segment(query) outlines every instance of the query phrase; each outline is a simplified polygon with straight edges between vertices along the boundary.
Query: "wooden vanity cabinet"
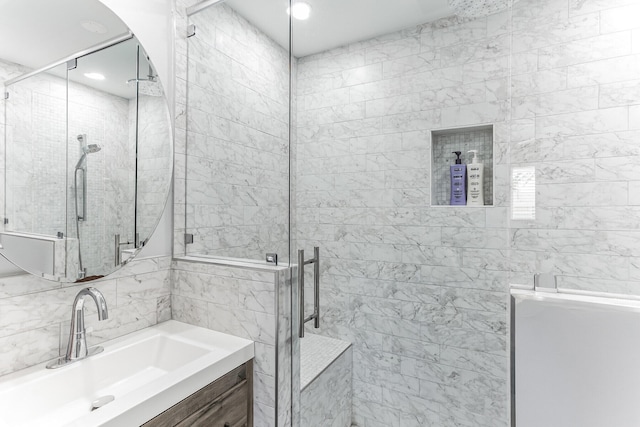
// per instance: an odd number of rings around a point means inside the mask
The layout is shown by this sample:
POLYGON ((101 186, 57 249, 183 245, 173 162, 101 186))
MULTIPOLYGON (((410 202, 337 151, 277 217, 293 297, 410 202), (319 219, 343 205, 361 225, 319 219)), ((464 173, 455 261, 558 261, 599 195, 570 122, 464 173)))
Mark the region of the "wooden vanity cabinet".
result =
POLYGON ((143 425, 144 427, 253 427, 253 361, 250 360, 163 412, 143 425))

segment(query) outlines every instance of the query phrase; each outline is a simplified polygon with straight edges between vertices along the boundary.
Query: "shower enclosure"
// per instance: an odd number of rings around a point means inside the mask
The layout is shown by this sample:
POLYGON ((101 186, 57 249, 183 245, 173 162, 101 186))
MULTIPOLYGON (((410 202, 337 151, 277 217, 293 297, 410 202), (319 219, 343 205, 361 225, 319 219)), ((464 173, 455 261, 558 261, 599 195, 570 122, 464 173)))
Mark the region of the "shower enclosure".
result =
MULTIPOLYGON (((236 0, 195 5, 187 12, 192 36, 188 40, 185 162, 177 185, 184 189, 177 222, 176 253, 209 257, 219 263, 250 261, 247 271, 264 266, 266 253, 278 253, 280 261, 296 269, 296 250, 321 248, 319 330, 307 323, 305 332, 352 343, 352 421, 359 426, 508 426, 511 414, 508 305, 509 285, 532 285, 535 273, 552 273, 561 289, 638 295, 638 157, 638 51, 634 36, 640 28, 630 17, 640 11, 638 0, 616 2, 534 1, 487 2, 480 10, 474 2, 442 2, 440 9, 411 4, 376 4, 363 11, 347 0, 338 8, 314 2, 309 21, 285 21, 286 2, 257 2, 236 0), (451 151, 461 151, 464 165, 474 149, 485 166, 485 207, 449 206, 451 151), (348 32, 358 23, 364 27, 358 36, 348 32), (267 25, 272 16, 279 16, 283 25, 267 25)), ((299 391, 298 290, 294 273, 290 306, 278 308, 291 318, 292 424, 300 424, 299 391)), ((313 313, 313 274, 305 272, 305 314, 313 313)))

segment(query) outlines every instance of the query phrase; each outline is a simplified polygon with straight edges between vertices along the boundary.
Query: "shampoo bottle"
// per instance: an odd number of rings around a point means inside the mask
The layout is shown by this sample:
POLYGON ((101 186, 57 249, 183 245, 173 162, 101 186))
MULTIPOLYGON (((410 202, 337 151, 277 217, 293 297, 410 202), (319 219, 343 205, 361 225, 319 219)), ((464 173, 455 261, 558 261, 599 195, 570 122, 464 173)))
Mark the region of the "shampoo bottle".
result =
POLYGON ((456 157, 455 164, 450 166, 450 178, 451 182, 450 203, 452 205, 466 205, 466 191, 465 187, 466 175, 466 167, 462 163, 460 158, 461 152, 459 151, 455 151, 456 157))
POLYGON ((468 186, 467 204, 470 206, 484 206, 483 173, 483 164, 477 161, 477 150, 471 150, 467 153, 473 153, 473 157, 471 163, 467 164, 468 186))

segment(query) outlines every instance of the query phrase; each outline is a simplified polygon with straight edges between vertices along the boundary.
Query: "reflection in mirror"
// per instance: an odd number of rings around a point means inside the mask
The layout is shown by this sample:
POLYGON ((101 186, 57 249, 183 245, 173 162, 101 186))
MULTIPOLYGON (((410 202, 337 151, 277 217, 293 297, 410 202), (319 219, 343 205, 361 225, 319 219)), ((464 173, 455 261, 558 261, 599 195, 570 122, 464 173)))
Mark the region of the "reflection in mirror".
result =
POLYGON ((6 114, 5 177, 5 196, 4 231, 12 234, 2 233, 0 241, 3 247, 15 250, 23 261, 20 266, 29 271, 39 271, 51 275, 63 273, 65 269, 64 261, 65 241, 57 238, 58 234, 68 235, 65 222, 67 193, 66 182, 66 85, 67 64, 62 64, 47 71, 16 83, 4 90, 9 95, 5 103, 6 114))
MULTIPOLYGON (((68 178, 70 193, 68 200, 69 240, 75 248, 68 248, 68 266, 71 273, 75 270, 70 263, 72 259, 77 264, 78 278, 111 270, 115 264, 114 236, 119 235, 122 242, 135 242, 135 216, 136 116, 136 86, 126 82, 131 78, 135 83, 138 43, 132 39, 78 59, 75 68, 69 69, 68 116, 68 178), (97 89, 75 84, 77 79, 93 76, 97 89), (107 64, 113 65, 113 72, 106 68, 107 64)), ((132 245, 121 245, 126 248, 132 245)))
POLYGON ((137 115, 138 119, 137 130, 137 163, 136 198, 137 203, 136 216, 136 232, 145 243, 152 234, 158 221, 158 214, 163 211, 171 184, 166 171, 171 171, 173 166, 171 135, 167 128, 170 118, 168 113, 162 85, 157 74, 144 50, 138 48, 138 82, 137 115))
MULTIPOLYGON (((186 231, 193 236, 193 243, 186 246, 186 253, 264 261, 266 253, 278 253, 281 262, 287 262, 289 246, 289 140, 290 64, 288 38, 274 40, 248 20, 242 10, 242 2, 225 2, 190 13, 189 22, 196 33, 188 39, 187 151, 186 177, 186 231)), ((289 22, 286 12, 288 0, 269 0, 260 5, 265 11, 275 10, 271 24, 288 34, 289 22)))
POLYGON ((125 263, 148 241, 164 209, 171 180, 172 150, 168 111, 162 88, 151 63, 135 37, 126 35, 103 44, 97 49, 88 49, 52 68, 36 73, 6 61, 0 62, 3 75, 17 74, 16 70, 28 73, 5 83, 6 124, 4 133, 6 148, 4 231, 0 233, 1 253, 16 265, 39 276, 61 281, 74 281, 101 277, 115 270, 125 263))

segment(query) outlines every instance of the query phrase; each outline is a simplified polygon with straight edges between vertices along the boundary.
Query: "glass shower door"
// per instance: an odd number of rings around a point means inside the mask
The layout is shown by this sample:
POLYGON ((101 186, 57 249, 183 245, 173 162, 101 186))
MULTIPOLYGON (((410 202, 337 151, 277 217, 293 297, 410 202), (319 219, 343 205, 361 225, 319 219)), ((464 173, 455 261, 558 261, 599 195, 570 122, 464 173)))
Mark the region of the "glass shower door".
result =
POLYGON ((66 149, 67 127, 67 67, 65 63, 43 72, 30 76, 5 87, 6 96, 5 107, 6 120, 5 129, 4 200, 4 231, 10 234, 3 236, 4 244, 12 252, 4 255, 30 272, 51 277, 66 276, 64 256, 59 258, 64 264, 56 265, 55 256, 49 256, 37 242, 53 242, 56 251, 65 251, 64 241, 58 241, 58 235, 67 236, 66 212, 67 188, 67 166, 66 149), (27 246, 22 251, 20 243, 16 240, 16 248, 8 240, 13 236, 22 241, 21 236, 36 244, 27 246), (38 236, 42 239, 29 239, 38 236))

